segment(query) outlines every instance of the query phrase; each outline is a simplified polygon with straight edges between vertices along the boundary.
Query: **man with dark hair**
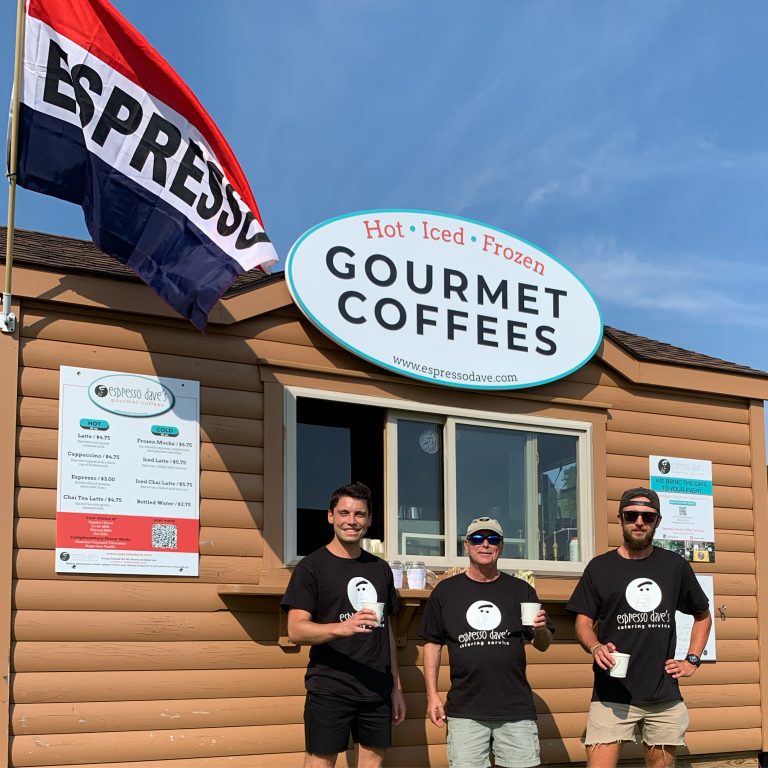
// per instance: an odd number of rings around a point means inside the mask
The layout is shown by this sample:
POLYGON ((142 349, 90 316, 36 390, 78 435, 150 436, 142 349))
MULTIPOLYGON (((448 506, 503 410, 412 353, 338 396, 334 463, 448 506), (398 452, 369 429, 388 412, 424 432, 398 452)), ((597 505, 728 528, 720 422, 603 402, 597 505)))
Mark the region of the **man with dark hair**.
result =
POLYGON ((709 634, 711 623, 708 600, 687 561, 677 554, 652 545, 654 534, 661 520, 659 497, 653 490, 640 487, 627 489, 621 496, 618 515, 624 540, 618 548, 593 558, 587 566, 567 606, 568 610, 576 614, 575 625, 577 640, 593 658, 594 686, 585 739, 589 768, 615 768, 622 741, 635 741, 635 726, 639 728, 645 752, 645 765, 651 768, 674 766, 677 747, 683 745, 688 722, 688 714, 679 689, 678 679, 695 674, 709 634), (675 611, 691 614, 694 619, 687 656, 682 662, 674 659, 676 643, 675 611), (612 677, 609 673, 616 663, 616 652, 630 654, 626 677, 612 677))
POLYGON ((347 750, 350 734, 357 747, 358 768, 381 768, 386 750, 391 744, 391 725, 401 723, 405 716, 405 704, 399 680, 396 649, 390 618, 399 607, 391 570, 386 562, 363 550, 360 545, 371 523, 370 490, 363 483, 351 483, 333 492, 329 505, 328 522, 333 528, 333 538, 330 543, 305 557, 297 564, 282 602, 282 608, 288 612, 288 635, 293 642, 311 646, 305 681, 307 692, 304 714, 306 749, 304 768, 333 768, 339 753, 347 750))
POLYGON ((430 596, 425 611, 421 634, 424 639, 424 672, 427 691, 427 713, 432 723, 441 728, 448 724, 448 759, 450 768, 488 768, 492 744, 496 766, 507 768, 526 768, 539 765, 539 743, 533 694, 526 678, 525 640, 542 652, 550 646, 554 627, 541 609, 534 589, 527 582, 498 571, 497 563, 503 549, 503 531, 499 521, 483 516, 472 521, 467 530, 464 547, 470 563, 467 571, 440 582, 430 596), (445 708, 438 693, 438 679, 442 648, 446 643, 449 649, 451 684, 445 708), (521 603, 536 603, 532 626, 522 626, 521 603))

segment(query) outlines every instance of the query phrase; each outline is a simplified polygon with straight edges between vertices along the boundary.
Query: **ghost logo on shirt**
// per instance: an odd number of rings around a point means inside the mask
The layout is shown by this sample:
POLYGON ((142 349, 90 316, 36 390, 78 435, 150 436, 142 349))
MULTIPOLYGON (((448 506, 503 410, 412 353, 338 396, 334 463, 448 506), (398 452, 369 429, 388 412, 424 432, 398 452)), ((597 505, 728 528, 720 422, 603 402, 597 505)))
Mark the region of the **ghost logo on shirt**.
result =
POLYGON ((662 597, 661 589, 656 582, 648 578, 638 578, 629 583, 626 589, 625 597, 630 606, 637 611, 642 612, 647 612, 655 610, 661 603, 662 597))
POLYGON ((466 619, 468 623, 473 629, 480 630, 492 630, 500 625, 502 618, 501 613, 498 607, 493 603, 486 601, 475 601, 468 609, 466 613, 466 619))
POLYGON ((355 611, 361 610, 363 602, 378 602, 378 598, 376 589, 370 581, 362 577, 354 577, 348 582, 347 593, 349 600, 355 611))

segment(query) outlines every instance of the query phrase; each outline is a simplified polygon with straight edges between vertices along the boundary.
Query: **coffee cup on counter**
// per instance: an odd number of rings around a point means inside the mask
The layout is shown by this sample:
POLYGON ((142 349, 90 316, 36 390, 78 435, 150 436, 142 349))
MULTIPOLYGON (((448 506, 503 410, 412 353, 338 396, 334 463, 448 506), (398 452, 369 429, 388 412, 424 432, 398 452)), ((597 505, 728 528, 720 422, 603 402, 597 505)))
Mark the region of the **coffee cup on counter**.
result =
POLYGON ((360 547, 364 550, 372 554, 381 555, 384 551, 383 542, 379 539, 364 538, 360 540, 360 547))

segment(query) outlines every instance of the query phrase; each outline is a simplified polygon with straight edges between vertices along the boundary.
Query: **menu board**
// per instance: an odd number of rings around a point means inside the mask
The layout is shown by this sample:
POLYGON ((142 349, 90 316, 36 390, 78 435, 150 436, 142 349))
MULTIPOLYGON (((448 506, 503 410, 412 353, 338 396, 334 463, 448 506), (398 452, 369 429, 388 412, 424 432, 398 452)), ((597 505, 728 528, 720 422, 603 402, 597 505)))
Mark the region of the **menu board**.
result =
POLYGON ((56 548, 56 572, 197 576, 199 556, 199 382, 108 371, 62 366, 60 372, 56 548))

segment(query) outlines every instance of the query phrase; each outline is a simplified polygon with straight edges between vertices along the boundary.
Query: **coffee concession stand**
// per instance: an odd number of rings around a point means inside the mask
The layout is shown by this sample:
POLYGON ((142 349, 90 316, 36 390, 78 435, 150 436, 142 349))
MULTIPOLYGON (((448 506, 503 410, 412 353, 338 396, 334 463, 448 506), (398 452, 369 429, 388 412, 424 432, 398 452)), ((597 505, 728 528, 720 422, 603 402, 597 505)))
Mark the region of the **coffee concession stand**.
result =
MULTIPOLYGON (((85 241, 17 231, 14 282, 16 333, 0 335, 0 414, 6 446, 0 457, 1 522, 0 625, 3 653, 2 729, 9 765, 132 768, 286 768, 302 764, 305 649, 290 643, 278 604, 295 562, 330 537, 325 514, 330 489, 355 478, 374 489, 372 530, 388 561, 421 562, 436 574, 464 565, 460 541, 470 519, 485 514, 498 518, 506 530, 502 569, 531 571, 540 597, 557 625, 556 641, 546 654, 530 653, 528 671, 538 710, 543 764, 583 764, 583 736, 592 683, 591 661, 577 643, 564 605, 589 558, 621 543, 616 503, 624 488, 656 482, 675 513, 664 544, 686 557, 712 590, 716 633, 709 658, 682 690, 692 715, 686 749, 677 764, 705 767, 767 764, 768 740, 768 498, 763 400, 768 399, 768 374, 606 326, 587 287, 565 265, 532 244, 485 224, 422 211, 373 211, 338 218, 308 231, 291 250, 284 275, 244 274, 213 310, 206 335, 180 320, 130 273, 85 241)), ((409 717, 395 731, 387 766, 446 766, 445 734, 426 720, 419 620, 429 590, 404 588, 395 628, 409 717)), ((449 688, 444 666, 439 687, 449 688)))

